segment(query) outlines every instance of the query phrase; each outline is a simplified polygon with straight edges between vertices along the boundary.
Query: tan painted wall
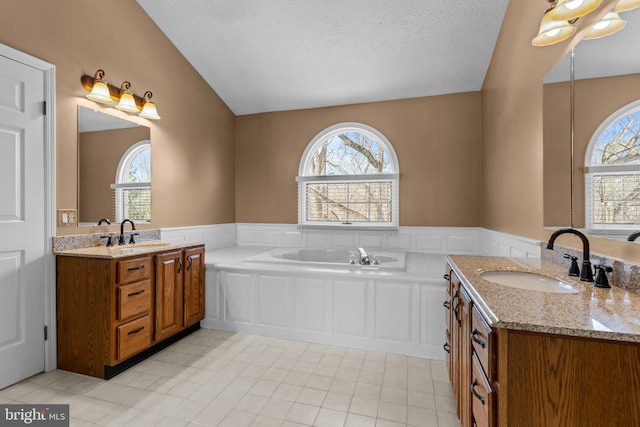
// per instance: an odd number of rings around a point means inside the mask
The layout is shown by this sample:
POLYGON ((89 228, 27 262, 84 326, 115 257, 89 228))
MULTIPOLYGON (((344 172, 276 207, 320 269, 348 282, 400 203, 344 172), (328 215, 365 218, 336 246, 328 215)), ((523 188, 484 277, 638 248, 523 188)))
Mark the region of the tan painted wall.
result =
POLYGON ((125 153, 132 145, 150 138, 150 131, 148 127, 139 126, 135 128, 118 129, 80 133, 78 137, 79 174, 78 191, 79 195, 78 204, 78 222, 88 222, 97 223, 102 217, 114 221, 114 191, 110 187, 115 181, 118 166, 125 153))
MULTIPOLYGON (((43 1, 39 0, 0 0, 0 42, 56 65, 57 149, 57 208, 77 208, 77 105, 84 105, 144 124, 151 127, 153 184, 152 196, 153 228, 235 222, 234 157, 234 115, 133 0, 111 0, 107 2, 76 0, 43 1), (93 75, 98 68, 104 69, 107 81, 118 86, 125 80, 131 81, 133 92, 139 95, 151 89, 162 120, 150 121, 98 105, 85 98, 86 92, 79 82, 83 74, 93 75)), ((92 232, 89 228, 71 229, 58 229, 58 234, 92 232)))
POLYGON ((273 223, 297 223, 297 190, 295 179, 303 152, 315 135, 329 126, 342 122, 360 122, 376 128, 388 138, 394 147, 400 163, 400 224, 406 226, 480 226, 482 222, 481 213, 481 153, 480 92, 335 107, 251 115, 238 117, 236 121, 236 222, 273 223))

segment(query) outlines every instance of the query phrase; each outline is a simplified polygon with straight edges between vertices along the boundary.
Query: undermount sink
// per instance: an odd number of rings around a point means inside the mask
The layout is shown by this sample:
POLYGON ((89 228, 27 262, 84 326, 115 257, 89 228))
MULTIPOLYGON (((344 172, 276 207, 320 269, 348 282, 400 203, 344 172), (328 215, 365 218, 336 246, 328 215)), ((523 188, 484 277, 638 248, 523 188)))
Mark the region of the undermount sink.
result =
POLYGON ((552 293, 575 293, 579 292, 566 282, 543 275, 535 273, 512 271, 488 271, 480 274, 480 277, 488 281, 505 286, 521 289, 552 293))

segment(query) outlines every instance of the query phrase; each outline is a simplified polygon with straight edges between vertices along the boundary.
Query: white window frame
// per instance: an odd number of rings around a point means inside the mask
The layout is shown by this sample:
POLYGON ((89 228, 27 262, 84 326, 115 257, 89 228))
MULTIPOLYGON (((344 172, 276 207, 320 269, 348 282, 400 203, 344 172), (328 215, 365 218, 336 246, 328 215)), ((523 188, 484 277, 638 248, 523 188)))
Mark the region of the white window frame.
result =
POLYGON ((147 149, 151 149, 151 140, 142 140, 129 147, 120 160, 116 172, 115 183, 110 186, 115 192, 114 198, 115 200, 114 205, 116 222, 121 223, 125 218, 125 207, 122 202, 123 198, 123 193, 125 189, 147 189, 151 192, 151 182, 138 182, 132 183, 124 182, 128 179, 128 174, 131 161, 141 152, 147 149))
POLYGON ((633 175, 640 174, 640 165, 592 165, 591 162, 595 146, 601 134, 610 126, 622 117, 638 111, 640 111, 640 100, 637 100, 617 110, 603 121, 593 134, 588 144, 585 156, 585 225, 590 234, 605 234, 616 231, 625 232, 637 230, 639 224, 596 224, 594 221, 594 202, 593 198, 594 184, 594 177, 605 175, 611 176, 616 175, 633 175))
POLYGON ((301 158, 298 174, 296 181, 298 185, 298 224, 300 228, 346 229, 371 230, 397 230, 399 226, 399 162, 394 149, 389 140, 380 132, 374 128, 364 124, 355 122, 346 122, 331 126, 318 133, 307 146, 301 158), (328 183, 387 182, 391 181, 391 222, 361 222, 339 223, 332 221, 307 221, 307 184, 328 183), (326 175, 312 176, 306 175, 311 160, 319 144, 332 137, 345 132, 358 132, 366 135, 382 144, 389 155, 391 173, 359 175, 326 175))

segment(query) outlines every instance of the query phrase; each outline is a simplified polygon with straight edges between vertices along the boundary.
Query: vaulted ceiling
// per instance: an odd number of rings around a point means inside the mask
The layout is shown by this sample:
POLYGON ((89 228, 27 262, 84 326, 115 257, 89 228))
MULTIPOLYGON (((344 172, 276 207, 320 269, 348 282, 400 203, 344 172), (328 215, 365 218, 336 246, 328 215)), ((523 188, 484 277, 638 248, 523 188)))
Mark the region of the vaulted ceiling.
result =
POLYGON ((137 0, 144 10, 236 115, 339 105, 472 91, 481 89, 509 0, 400 0, 396 1, 380 0, 137 0))

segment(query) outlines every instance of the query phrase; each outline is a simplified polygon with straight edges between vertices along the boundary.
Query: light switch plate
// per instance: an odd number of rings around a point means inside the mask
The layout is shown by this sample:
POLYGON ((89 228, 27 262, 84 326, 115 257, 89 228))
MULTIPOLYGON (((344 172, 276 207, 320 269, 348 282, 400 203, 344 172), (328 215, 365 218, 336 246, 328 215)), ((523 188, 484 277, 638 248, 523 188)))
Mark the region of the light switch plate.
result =
POLYGON ((77 227, 77 209, 58 209, 57 222, 57 227, 77 227))

